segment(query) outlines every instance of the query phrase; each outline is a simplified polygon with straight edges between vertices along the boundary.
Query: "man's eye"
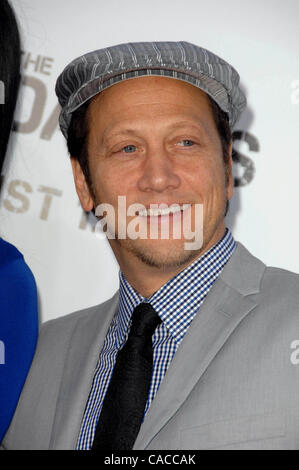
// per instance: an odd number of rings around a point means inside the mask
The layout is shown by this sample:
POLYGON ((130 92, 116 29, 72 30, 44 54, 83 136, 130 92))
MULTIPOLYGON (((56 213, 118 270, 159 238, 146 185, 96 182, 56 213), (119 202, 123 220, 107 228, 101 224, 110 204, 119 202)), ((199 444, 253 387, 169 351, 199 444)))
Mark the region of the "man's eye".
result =
POLYGON ((194 142, 192 140, 188 139, 184 139, 180 141, 179 144, 180 146, 189 147, 194 145, 194 142))
POLYGON ((123 146, 122 151, 125 153, 131 153, 135 151, 136 150, 136 146, 132 145, 128 145, 124 147, 123 146))

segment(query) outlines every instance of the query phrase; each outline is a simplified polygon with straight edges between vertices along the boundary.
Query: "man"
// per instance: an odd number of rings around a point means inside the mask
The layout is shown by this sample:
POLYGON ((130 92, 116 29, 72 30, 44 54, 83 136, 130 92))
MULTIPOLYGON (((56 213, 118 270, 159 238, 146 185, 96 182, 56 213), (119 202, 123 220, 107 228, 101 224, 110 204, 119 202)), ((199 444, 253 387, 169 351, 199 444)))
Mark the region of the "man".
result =
POLYGON ((266 266, 235 241, 225 226, 225 215, 233 190, 231 129, 245 106, 237 72, 223 60, 206 50, 185 42, 126 43, 86 54, 66 67, 57 82, 56 91, 62 108, 60 127, 68 143, 77 192, 84 210, 93 211, 101 218, 106 214, 105 230, 120 267, 120 288, 113 298, 102 304, 46 323, 42 326, 36 355, 12 424, 3 442, 5 449, 93 449, 97 450, 142 449, 198 449, 223 448, 294 449, 299 446, 299 368, 295 366, 293 345, 298 331, 299 284, 297 275, 266 266), (182 222, 190 221, 189 229, 182 230, 182 222), (125 198, 125 205, 121 207, 119 197, 125 198), (198 243, 190 244, 192 234, 198 243))

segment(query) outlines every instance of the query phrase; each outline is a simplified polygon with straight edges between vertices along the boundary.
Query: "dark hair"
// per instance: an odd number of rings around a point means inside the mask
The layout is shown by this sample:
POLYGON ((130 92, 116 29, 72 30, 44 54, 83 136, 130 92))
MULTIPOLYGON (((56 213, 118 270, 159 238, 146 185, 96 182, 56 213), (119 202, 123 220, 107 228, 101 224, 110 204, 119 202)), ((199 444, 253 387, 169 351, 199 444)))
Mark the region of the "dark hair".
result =
MULTIPOLYGON (((223 157, 225 168, 226 183, 228 183, 229 174, 228 170, 228 166, 230 154, 229 153, 229 148, 232 138, 232 133, 229 124, 229 119, 227 113, 225 113, 213 99, 208 95, 209 100, 213 114, 214 119, 218 132, 221 141, 223 157)), ((225 209, 224 216, 226 216, 229 210, 230 205, 229 204, 229 200, 227 200, 225 209)))
POLYGON ((1 0, 0 5, 0 84, 1 88, 0 93, 0 99, 2 104, 2 97, 5 103, 0 105, 0 174, 1 172, 12 126, 14 112, 16 104, 20 80, 20 57, 21 57, 19 32, 15 16, 13 11, 7 0, 1 0), (2 95, 4 91, 4 97, 2 95))
POLYGON ((208 95, 209 100, 217 130, 220 138, 222 147, 224 164, 227 166, 229 162, 229 149, 230 143, 232 139, 232 135, 230 127, 229 122, 228 114, 224 112, 214 100, 208 95))
POLYGON ((87 111, 91 100, 89 100, 82 104, 78 109, 73 112, 69 128, 68 130, 67 145, 70 156, 78 160, 85 177, 87 183, 90 188, 91 186, 91 181, 88 160, 88 133, 89 129, 88 126, 87 111))
MULTIPOLYGON (((70 155, 79 161, 81 167, 88 185, 92 190, 92 185, 88 162, 88 150, 87 146, 88 126, 87 112, 91 99, 82 105, 73 113, 68 132, 67 144, 70 155)), ((228 116, 210 96, 208 96, 215 122, 221 142, 225 167, 227 167, 229 160, 229 147, 232 137, 228 116)))

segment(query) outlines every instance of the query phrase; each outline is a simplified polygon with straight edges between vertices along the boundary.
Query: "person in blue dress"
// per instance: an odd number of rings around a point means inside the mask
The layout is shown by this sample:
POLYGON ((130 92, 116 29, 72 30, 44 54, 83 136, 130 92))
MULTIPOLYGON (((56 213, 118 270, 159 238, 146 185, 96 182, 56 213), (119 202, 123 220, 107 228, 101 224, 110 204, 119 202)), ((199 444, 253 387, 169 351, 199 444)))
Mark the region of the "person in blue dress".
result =
MULTIPOLYGON (((36 283, 33 275, 19 250, 1 237, 1 225, 0 227, 0 443, 8 428, 15 411, 19 397, 31 364, 35 350, 38 333, 38 307, 36 283)), ((13 11, 7 0, 1 0, 0 5, 0 174, 1 174, 12 125, 20 81, 20 38, 16 19, 13 11)))

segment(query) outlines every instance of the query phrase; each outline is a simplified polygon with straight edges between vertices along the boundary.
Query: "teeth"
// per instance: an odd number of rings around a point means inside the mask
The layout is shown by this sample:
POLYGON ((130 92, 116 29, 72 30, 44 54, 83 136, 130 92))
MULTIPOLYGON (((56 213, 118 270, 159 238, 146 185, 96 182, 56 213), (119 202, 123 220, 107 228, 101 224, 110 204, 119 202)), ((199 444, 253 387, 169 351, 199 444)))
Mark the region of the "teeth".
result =
POLYGON ((182 205, 178 205, 171 207, 162 209, 158 208, 152 209, 154 208, 145 209, 141 211, 139 211, 137 215, 144 217, 149 216, 156 216, 169 215, 170 213, 174 214, 178 212, 186 210, 191 205, 189 204, 184 204, 182 205))

